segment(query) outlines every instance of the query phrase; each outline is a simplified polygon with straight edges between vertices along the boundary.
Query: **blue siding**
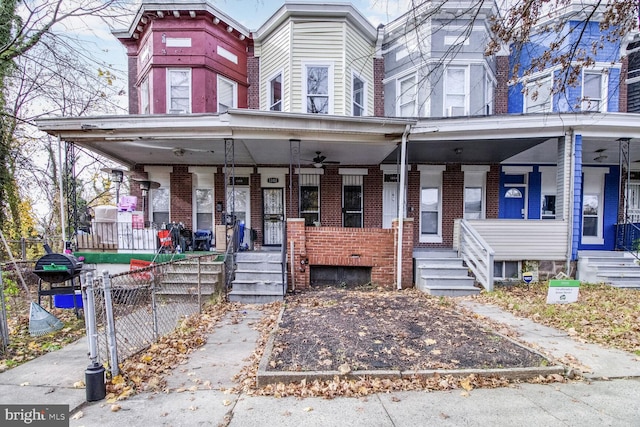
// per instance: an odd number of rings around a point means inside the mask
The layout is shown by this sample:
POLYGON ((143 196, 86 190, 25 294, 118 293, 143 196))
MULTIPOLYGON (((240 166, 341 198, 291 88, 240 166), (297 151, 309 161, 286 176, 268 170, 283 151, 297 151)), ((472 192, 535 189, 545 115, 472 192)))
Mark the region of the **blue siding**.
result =
MULTIPOLYGON (((572 213, 573 227, 571 246, 571 260, 577 260, 578 249, 581 236, 581 223, 582 187, 582 135, 575 135, 575 164, 573 188, 574 192, 572 213)), ((569 140, 567 143, 571 143, 569 140)))

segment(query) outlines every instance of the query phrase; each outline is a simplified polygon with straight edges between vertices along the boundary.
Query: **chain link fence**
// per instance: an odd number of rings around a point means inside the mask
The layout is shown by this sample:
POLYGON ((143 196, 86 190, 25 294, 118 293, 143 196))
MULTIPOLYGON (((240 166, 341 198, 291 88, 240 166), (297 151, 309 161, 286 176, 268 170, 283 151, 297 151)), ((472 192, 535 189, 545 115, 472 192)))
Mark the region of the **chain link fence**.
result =
POLYGON ((182 319, 200 312, 204 303, 214 298, 224 298, 226 289, 224 278, 224 261, 217 261, 217 255, 206 255, 160 264, 151 265, 120 274, 110 275, 106 272, 96 276, 91 272, 86 273, 84 284, 90 279, 95 302, 98 356, 100 362, 106 361, 112 375, 118 375, 118 363, 146 349, 160 338, 172 332, 182 319))

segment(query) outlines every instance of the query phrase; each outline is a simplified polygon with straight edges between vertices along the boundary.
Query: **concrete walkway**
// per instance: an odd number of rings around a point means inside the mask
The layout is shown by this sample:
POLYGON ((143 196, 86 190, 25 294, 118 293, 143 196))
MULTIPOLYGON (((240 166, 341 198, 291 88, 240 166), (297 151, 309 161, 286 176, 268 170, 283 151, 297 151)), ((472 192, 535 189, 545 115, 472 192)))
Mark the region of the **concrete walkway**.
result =
POLYGON ((361 398, 340 398, 329 400, 318 398, 297 399, 293 398, 254 397, 226 393, 220 390, 234 385, 232 378, 243 367, 255 348, 258 332, 251 327, 262 316, 262 312, 248 310, 240 317, 228 314, 209 337, 207 344, 193 353, 185 364, 178 366, 168 378, 169 393, 143 393, 118 403, 122 408, 115 413, 106 401, 85 403, 85 389, 74 389, 73 384, 83 379, 88 360, 85 340, 0 374, 0 403, 67 403, 80 418, 70 420, 70 426, 211 426, 224 425, 244 427, 257 426, 430 426, 527 426, 531 425, 578 426, 590 425, 607 426, 636 426, 640 424, 640 406, 636 403, 640 392, 640 363, 633 355, 576 342, 565 334, 510 315, 492 306, 461 301, 462 305, 484 316, 509 324, 520 333, 521 338, 542 351, 561 357, 569 354, 593 369, 592 378, 616 378, 620 379, 544 385, 523 384, 507 388, 473 390, 463 393, 459 390, 431 392, 423 391, 384 393, 361 398))

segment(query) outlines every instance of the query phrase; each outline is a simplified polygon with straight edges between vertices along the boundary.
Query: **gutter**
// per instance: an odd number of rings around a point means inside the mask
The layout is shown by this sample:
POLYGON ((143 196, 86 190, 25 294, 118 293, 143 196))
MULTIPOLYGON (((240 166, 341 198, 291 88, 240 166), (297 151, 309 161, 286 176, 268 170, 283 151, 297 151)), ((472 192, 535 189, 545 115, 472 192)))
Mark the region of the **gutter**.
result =
POLYGON ((403 252, 402 248, 403 240, 403 225, 406 214, 405 209, 405 190, 406 184, 405 180, 406 172, 406 164, 408 135, 410 131, 410 125, 406 125, 405 130, 402 136, 401 147, 401 157, 400 161, 401 165, 400 170, 400 180, 398 202, 399 207, 398 212, 399 213, 398 224, 397 255, 396 260, 397 264, 396 268, 397 276, 396 281, 398 290, 402 290, 402 261, 403 252))
POLYGON ((569 174, 569 187, 567 216, 568 238, 566 266, 566 273, 569 277, 571 270, 571 264, 573 249, 573 227, 575 219, 574 215, 575 177, 576 154, 575 149, 575 133, 572 128, 571 132, 565 133, 565 144, 568 135, 570 138, 570 142, 569 165, 570 169, 569 174))

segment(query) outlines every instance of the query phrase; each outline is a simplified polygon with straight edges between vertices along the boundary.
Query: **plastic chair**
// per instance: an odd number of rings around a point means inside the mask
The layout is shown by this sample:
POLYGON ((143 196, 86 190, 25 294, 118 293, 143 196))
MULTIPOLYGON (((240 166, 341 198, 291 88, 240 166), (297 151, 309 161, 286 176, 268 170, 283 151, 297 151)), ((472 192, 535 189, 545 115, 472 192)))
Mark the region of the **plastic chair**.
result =
POLYGON ((158 231, 158 237, 160 245, 159 252, 167 252, 172 253, 174 250, 173 242, 170 230, 163 229, 158 231))

